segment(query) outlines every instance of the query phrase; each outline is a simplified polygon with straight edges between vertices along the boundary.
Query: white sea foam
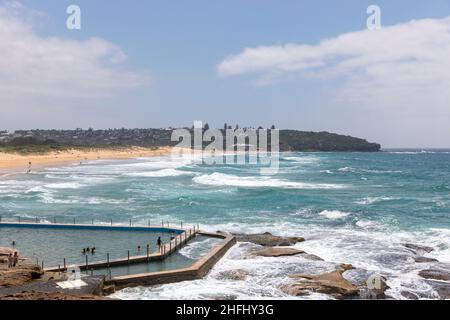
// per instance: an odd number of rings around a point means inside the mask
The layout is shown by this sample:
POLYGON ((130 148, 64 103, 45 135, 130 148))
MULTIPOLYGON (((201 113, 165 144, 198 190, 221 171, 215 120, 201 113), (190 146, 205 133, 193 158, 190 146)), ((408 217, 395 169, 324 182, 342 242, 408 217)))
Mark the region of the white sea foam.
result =
POLYGON ((340 210, 334 210, 328 211, 330 210, 325 210, 321 212, 320 211, 319 215, 323 216, 329 219, 334 219, 332 220, 340 219, 344 218, 350 215, 351 213, 339 211, 340 210))
POLYGON ((354 202, 357 204, 364 205, 368 205, 373 204, 378 202, 395 200, 399 198, 389 197, 366 197, 362 199, 354 202))
POLYGON ((45 188, 54 189, 79 189, 85 186, 86 185, 76 182, 60 182, 62 183, 57 183, 47 184, 44 186, 45 188))
POLYGON ((192 242, 187 245, 180 250, 179 253, 191 259, 195 260, 199 259, 210 251, 213 246, 218 244, 221 240, 220 239, 210 238, 204 239, 206 240, 192 242))
POLYGON ((290 156, 288 157, 284 157, 281 159, 285 160, 302 164, 313 164, 319 162, 320 160, 319 158, 312 156, 300 156, 302 157, 294 156, 290 156))
POLYGON ((243 177, 220 173, 215 173, 208 175, 203 175, 193 178, 193 181, 199 184, 214 186, 228 186, 237 187, 260 188, 275 188, 298 189, 341 189, 346 187, 344 185, 334 184, 308 183, 296 182, 266 177, 243 177))
POLYGON ((195 175, 195 173, 194 172, 178 170, 174 169, 163 169, 161 170, 156 171, 152 171, 132 172, 123 174, 126 176, 135 177, 171 177, 187 175, 195 175))
POLYGON ((355 172, 355 169, 351 167, 341 167, 343 168, 339 168, 338 171, 343 172, 355 172))

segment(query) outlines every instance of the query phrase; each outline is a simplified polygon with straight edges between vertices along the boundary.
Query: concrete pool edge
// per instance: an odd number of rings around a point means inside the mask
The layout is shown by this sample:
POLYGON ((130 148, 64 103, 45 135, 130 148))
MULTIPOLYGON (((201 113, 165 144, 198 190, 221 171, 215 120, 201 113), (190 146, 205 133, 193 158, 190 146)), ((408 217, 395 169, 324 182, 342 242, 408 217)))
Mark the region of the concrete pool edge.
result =
POLYGON ((224 240, 223 242, 215 246, 210 252, 187 268, 139 274, 115 277, 105 281, 105 285, 114 285, 118 290, 125 288, 137 286, 147 286, 201 279, 211 270, 214 266, 237 242, 236 237, 230 234, 218 233, 212 233, 199 231, 197 234, 216 238, 220 238, 224 240))

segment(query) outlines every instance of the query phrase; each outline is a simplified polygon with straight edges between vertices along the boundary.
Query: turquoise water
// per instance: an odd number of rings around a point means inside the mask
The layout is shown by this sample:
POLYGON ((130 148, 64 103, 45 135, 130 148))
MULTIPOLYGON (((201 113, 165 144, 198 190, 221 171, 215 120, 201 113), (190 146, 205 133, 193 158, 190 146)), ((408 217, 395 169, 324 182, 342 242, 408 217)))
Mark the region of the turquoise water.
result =
MULTIPOLYGON (((328 261, 351 263, 362 269, 390 275, 391 296, 398 297, 401 291, 409 291, 424 297, 433 297, 433 291, 417 277, 417 271, 425 266, 414 263, 411 254, 401 244, 407 242, 430 245, 436 249, 429 256, 450 263, 450 151, 392 151, 377 153, 291 153, 281 155, 279 173, 274 176, 262 177, 258 165, 204 165, 192 163, 188 158, 171 159, 167 157, 147 158, 124 161, 99 161, 38 171, 31 174, 7 175, 0 180, 0 215, 5 219, 15 219, 19 216, 51 220, 55 217, 70 220, 74 218, 109 222, 109 220, 147 224, 149 219, 156 225, 162 220, 179 225, 181 221, 188 225, 200 224, 203 229, 243 232, 256 232, 269 231, 276 234, 304 236, 308 240, 296 246, 328 261)), ((132 289, 137 291, 124 291, 122 298, 133 297, 161 298, 208 297, 218 292, 239 297, 286 297, 278 288, 290 272, 320 271, 330 267, 324 263, 301 261, 294 257, 273 261, 269 258, 245 259, 246 244, 238 244, 205 280, 191 282, 189 289, 172 290, 170 285, 154 289, 132 289), (252 271, 251 280, 240 283, 220 279, 219 272, 228 269, 246 268, 252 271)))

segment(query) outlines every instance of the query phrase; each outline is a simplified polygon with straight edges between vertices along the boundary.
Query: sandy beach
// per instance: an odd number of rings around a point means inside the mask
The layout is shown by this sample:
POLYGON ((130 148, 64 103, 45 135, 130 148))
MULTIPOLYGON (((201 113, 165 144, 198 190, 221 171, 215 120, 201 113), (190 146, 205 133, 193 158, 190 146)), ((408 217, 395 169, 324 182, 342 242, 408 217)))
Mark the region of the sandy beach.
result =
POLYGON ((4 153, 0 152, 0 176, 5 174, 22 170, 28 170, 31 162, 31 170, 38 168, 74 163, 84 162, 84 161, 112 159, 128 159, 142 157, 159 156, 169 154, 173 148, 169 147, 164 147, 156 149, 137 147, 128 147, 130 148, 93 149, 81 150, 75 149, 64 151, 57 151, 45 154, 30 154, 24 155, 16 153, 4 153))

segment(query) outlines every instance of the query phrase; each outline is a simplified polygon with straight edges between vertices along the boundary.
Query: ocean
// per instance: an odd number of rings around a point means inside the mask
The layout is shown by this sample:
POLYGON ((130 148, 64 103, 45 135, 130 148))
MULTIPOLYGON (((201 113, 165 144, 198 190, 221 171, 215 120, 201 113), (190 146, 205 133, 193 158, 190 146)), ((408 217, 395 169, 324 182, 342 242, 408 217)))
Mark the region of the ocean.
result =
MULTIPOLYGON (((194 163, 187 158, 154 157, 129 160, 101 160, 8 175, 0 178, 0 216, 5 220, 15 220, 19 216, 30 219, 55 220, 69 222, 76 218, 78 222, 88 221, 129 223, 130 218, 134 224, 160 224, 163 219, 174 225, 199 225, 203 230, 249 233, 269 232, 278 235, 303 237, 307 240, 293 246, 322 258, 326 261, 312 261, 299 256, 273 258, 248 256, 248 250, 254 248, 253 244, 239 243, 222 259, 204 279, 149 288, 140 287, 125 289, 114 295, 121 299, 203 299, 228 298, 293 299, 280 290, 280 286, 288 281, 291 274, 314 274, 333 270, 336 263, 351 263, 359 271, 348 271, 348 277, 362 277, 375 273, 385 276, 388 280, 388 296, 404 300, 406 292, 420 298, 437 298, 436 292, 426 281, 418 276, 417 272, 427 268, 428 263, 416 263, 412 252, 403 245, 411 243, 433 247, 433 251, 425 256, 450 264, 450 150, 390 150, 377 153, 281 153, 279 173, 273 176, 261 176, 259 165, 236 165, 231 163, 212 165, 194 163), (243 269, 249 274, 246 281, 235 281, 222 276, 225 271, 243 269)), ((306 299, 330 299, 325 295, 317 293, 297 298, 306 299)))

